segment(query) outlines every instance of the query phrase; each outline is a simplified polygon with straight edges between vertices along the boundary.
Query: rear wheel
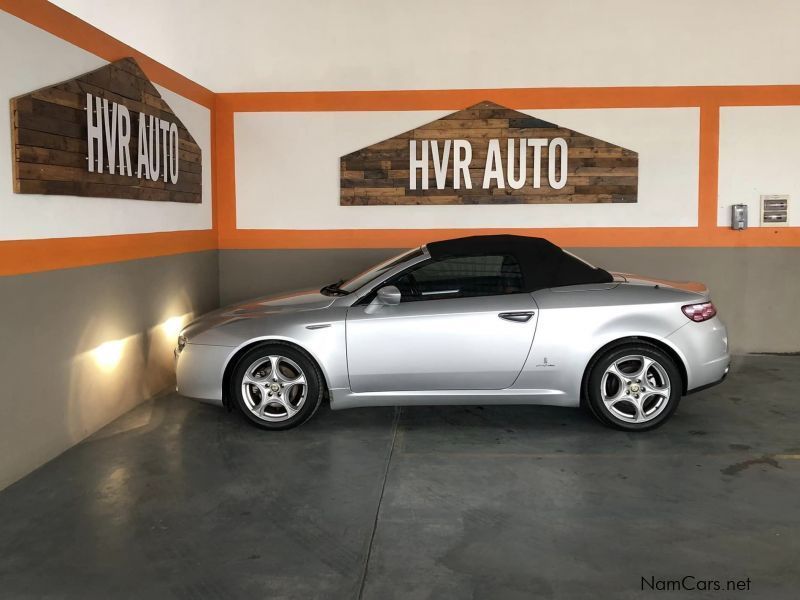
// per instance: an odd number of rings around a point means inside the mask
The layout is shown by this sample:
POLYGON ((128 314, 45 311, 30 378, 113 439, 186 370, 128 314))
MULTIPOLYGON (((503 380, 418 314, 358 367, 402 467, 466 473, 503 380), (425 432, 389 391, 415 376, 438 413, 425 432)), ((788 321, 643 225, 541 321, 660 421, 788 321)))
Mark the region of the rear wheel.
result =
POLYGON ((680 373, 673 360, 656 346, 644 343, 638 343, 613 348, 601 356, 594 364, 589 375, 587 394, 588 405, 594 415, 602 422, 610 426, 627 431, 643 431, 653 429, 663 424, 676 410, 680 400, 682 385, 680 373))
POLYGON ((294 427, 309 419, 317 410, 323 395, 322 376, 316 364, 304 353, 289 345, 276 343, 259 346, 243 355, 236 365, 231 381, 230 393, 242 413, 248 421, 264 429, 279 430, 294 427))

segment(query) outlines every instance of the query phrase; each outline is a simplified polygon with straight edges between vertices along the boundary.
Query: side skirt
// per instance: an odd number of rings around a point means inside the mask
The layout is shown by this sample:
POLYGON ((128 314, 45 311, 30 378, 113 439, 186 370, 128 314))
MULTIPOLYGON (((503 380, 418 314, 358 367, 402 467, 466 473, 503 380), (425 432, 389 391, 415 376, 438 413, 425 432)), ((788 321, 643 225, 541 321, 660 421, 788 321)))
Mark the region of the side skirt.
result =
POLYGON ((561 390, 533 389, 473 390, 395 391, 357 393, 345 388, 330 390, 330 401, 331 409, 336 410, 359 407, 386 406, 456 405, 508 405, 519 404, 575 407, 579 406, 579 399, 570 397, 561 390))

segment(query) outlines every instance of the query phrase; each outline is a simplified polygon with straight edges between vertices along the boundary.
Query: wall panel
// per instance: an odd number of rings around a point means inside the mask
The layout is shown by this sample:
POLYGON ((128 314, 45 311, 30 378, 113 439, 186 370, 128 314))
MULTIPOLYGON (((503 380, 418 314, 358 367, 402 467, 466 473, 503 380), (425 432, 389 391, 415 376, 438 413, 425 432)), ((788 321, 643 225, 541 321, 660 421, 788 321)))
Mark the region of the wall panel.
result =
POLYGON ((280 0, 236 0, 220 10, 217 2, 138 0, 133 11, 130 4, 82 0, 54 0, 62 6, 217 91, 387 90, 408 89, 580 86, 730 85, 796 83, 800 38, 796 33, 798 10, 797 0, 702 0, 615 0, 603 3, 596 0, 507 0, 497 4, 479 0, 407 0, 391 2, 346 1, 309 3, 280 0), (160 15, 167 24, 187 20, 187 6, 191 6, 191 27, 170 29, 170 35, 154 35, 153 15, 160 15), (224 40, 224 44, 197 43, 209 39, 224 40))
POLYGON ((800 130, 800 106, 746 107, 723 107, 720 112, 719 187, 717 223, 721 226, 730 226, 730 205, 735 204, 748 204, 750 226, 759 226, 760 212, 759 200, 761 195, 776 194, 790 194, 789 226, 800 227, 800 146, 797 142, 797 134, 800 130))
MULTIPOLYGON (((195 205, 112 199, 14 194, 12 188, 12 170, 10 118, 0 118, 0 240, 40 239, 156 232, 164 231, 212 229, 211 188, 211 113, 210 109, 157 85, 162 96, 187 127, 203 150, 203 203, 195 205)), ((106 62, 93 55, 5 12, 0 11, 0 55, 14 59, 0 61, 0 98, 8 99, 76 76, 102 66, 106 62)), ((8 111, 8 104, 3 103, 3 110, 8 111)))
POLYGON ((0 378, 0 488, 8 485, 136 405, 174 386, 173 350, 179 328, 193 316, 215 309, 219 302, 217 244, 212 207, 212 93, 42 0, 0 0, 0 94, 8 111, 8 99, 78 76, 119 58, 134 56, 156 84, 159 91, 200 145, 204 155, 202 204, 194 205, 127 200, 13 194, 10 117, 0 119, 0 329, 3 345, 0 378))
POLYGON ((448 114, 443 111, 314 112, 310 113, 258 112, 235 113, 235 138, 237 224, 240 229, 319 229, 520 227, 524 228, 573 227, 676 227, 697 225, 699 128, 699 110, 693 108, 527 110, 523 112, 639 152, 639 188, 637 204, 555 205, 339 206, 339 157, 448 114))
POLYGON ((3 347, 0 375, 3 386, 0 395, 0 489, 50 459, 141 402, 174 386, 173 350, 180 325, 195 316, 216 308, 219 300, 217 251, 195 253, 0 278, 0 325, 3 347))

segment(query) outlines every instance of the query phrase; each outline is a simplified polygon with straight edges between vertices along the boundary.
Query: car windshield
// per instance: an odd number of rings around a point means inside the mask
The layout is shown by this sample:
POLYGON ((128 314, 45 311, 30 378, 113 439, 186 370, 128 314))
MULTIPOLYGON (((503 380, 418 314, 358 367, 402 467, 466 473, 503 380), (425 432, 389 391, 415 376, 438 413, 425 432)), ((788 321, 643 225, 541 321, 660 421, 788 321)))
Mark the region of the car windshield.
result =
POLYGON ((345 295, 354 292, 396 266, 412 258, 423 255, 421 247, 403 253, 387 260, 345 281, 341 281, 322 288, 321 292, 325 294, 334 295, 345 295))

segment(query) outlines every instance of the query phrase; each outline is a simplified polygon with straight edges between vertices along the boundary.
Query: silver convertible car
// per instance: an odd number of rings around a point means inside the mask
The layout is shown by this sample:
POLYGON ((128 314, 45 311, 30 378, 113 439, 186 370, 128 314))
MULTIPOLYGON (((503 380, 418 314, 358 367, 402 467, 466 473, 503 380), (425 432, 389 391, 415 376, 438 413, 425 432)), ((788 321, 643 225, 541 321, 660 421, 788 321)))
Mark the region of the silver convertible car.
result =
POLYGON ((332 409, 372 406, 458 404, 538 404, 588 408, 600 422, 625 430, 642 431, 662 425, 675 411, 682 396, 722 381, 730 364, 727 332, 703 284, 670 282, 608 272, 595 267, 541 238, 500 235, 471 237, 434 242, 399 255, 352 278, 328 285, 319 290, 251 301, 217 310, 194 321, 180 333, 176 350, 178 392, 239 410, 249 421, 268 430, 298 426, 313 415, 327 393, 332 409))

